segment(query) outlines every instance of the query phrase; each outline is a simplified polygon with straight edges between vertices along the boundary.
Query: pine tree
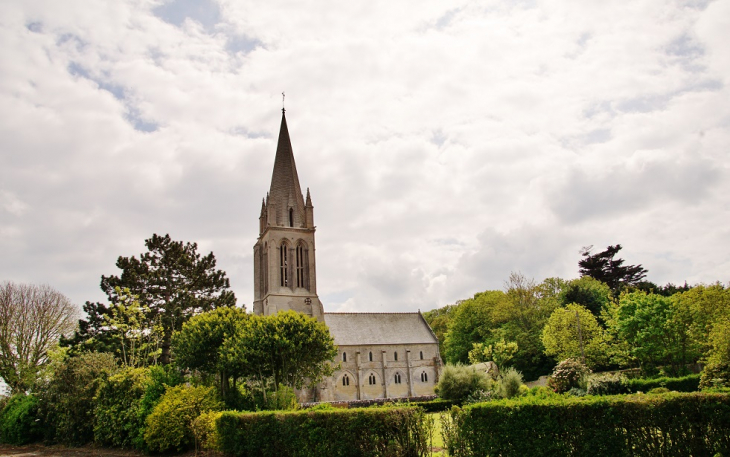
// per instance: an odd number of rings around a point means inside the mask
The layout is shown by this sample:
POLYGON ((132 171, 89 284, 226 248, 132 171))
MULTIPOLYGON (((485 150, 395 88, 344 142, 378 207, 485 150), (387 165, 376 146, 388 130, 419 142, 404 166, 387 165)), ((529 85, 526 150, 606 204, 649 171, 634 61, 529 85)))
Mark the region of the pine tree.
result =
POLYGON ((644 269, 641 265, 623 265, 624 259, 614 259, 614 257, 623 247, 619 244, 612 246, 608 246, 606 250, 595 254, 590 253, 592 246, 583 249, 581 254, 584 258, 579 263, 579 272, 581 276, 589 276, 603 282, 609 286, 616 297, 624 286, 631 286, 635 285, 645 278, 648 270, 644 269))

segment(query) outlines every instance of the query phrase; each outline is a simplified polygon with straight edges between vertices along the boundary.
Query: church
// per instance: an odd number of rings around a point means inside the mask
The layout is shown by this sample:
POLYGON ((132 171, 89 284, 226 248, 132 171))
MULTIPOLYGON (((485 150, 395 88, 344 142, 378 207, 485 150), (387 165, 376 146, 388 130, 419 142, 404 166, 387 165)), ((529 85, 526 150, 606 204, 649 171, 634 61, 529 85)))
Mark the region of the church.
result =
POLYGON ((300 186, 284 110, 283 111, 270 188, 263 202, 259 219, 259 235, 254 248, 254 314, 268 315, 287 310, 293 310, 315 318, 327 325, 338 349, 337 363, 339 367, 331 378, 325 380, 312 389, 299 392, 299 401, 342 401, 384 398, 399 398, 433 395, 442 363, 437 338, 419 311, 414 313, 326 313, 317 293, 316 274, 314 208, 309 188, 304 196, 300 186))

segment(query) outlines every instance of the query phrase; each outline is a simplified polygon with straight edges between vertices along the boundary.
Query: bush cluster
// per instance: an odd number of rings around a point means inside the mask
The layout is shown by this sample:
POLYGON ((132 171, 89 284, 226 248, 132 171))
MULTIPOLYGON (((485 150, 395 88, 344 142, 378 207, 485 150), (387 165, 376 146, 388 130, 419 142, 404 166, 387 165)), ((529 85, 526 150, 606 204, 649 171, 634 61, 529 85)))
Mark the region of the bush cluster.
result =
POLYGON ((554 369, 552 374, 548 380, 548 384, 555 392, 560 393, 567 392, 574 388, 583 388, 585 381, 591 370, 583 363, 576 359, 569 358, 560 362, 554 369))
POLYGON ((580 398, 560 396, 541 398, 528 396, 515 400, 505 400, 468 406, 461 410, 453 410, 448 421, 451 426, 451 435, 444 437, 446 443, 451 443, 450 455, 461 456, 482 455, 521 456, 585 455, 600 456, 632 456, 729 455, 730 448, 730 395, 695 393, 669 393, 661 395, 642 395, 580 398))
POLYGON ((370 455, 416 457, 429 455, 428 431, 425 412, 419 408, 384 407, 380 408, 338 409, 309 411, 242 413, 224 412, 216 420, 216 439, 219 445, 218 449, 226 454, 238 457, 259 456, 285 457, 290 456, 363 456, 370 455))
POLYGON ((0 411, 0 442, 15 445, 21 445, 33 442, 39 440, 42 436, 42 429, 40 423, 40 417, 38 409, 38 398, 32 395, 28 395, 18 394, 9 399, 4 407, 0 411))

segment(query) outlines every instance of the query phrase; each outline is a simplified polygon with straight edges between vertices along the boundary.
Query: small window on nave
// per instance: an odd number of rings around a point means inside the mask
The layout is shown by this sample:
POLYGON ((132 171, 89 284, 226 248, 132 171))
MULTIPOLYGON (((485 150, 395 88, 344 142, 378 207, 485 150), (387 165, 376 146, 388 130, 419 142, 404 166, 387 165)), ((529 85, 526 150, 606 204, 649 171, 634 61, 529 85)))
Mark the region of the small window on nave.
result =
POLYGON ((424 358, 423 351, 420 351, 420 359, 423 360, 424 358))
POLYGON ((401 377, 400 373, 396 373, 394 377, 394 380, 395 384, 401 384, 401 377))
POLYGON ((346 352, 343 352, 342 355, 342 360, 343 362, 347 362, 347 357, 346 352))
POLYGON ((368 381, 369 385, 375 385, 376 383, 376 379, 374 374, 372 372, 369 376, 368 381))
POLYGON ((344 374, 342 380, 342 385, 345 386, 349 386, 350 381, 349 380, 349 376, 346 374, 344 374))
POLYGON ((398 361, 398 353, 396 352, 394 352, 394 361, 398 361))
POLYGON ((428 380, 428 376, 426 372, 425 371, 421 373, 421 382, 427 382, 428 380))
POLYGON ((373 355, 371 351, 369 353, 369 361, 372 362, 373 360, 373 355))

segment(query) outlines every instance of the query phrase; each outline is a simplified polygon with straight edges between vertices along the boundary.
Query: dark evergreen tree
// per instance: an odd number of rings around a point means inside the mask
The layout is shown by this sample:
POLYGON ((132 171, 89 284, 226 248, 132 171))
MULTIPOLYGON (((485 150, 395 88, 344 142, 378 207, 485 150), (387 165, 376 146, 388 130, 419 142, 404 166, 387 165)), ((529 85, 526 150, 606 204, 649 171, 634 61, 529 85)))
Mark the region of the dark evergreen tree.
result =
POLYGON ((589 276, 603 282, 609 286, 617 297, 621 289, 626 286, 633 286, 637 284, 646 276, 647 270, 640 265, 623 265, 625 260, 618 258, 614 258, 618 252, 622 249, 622 245, 618 244, 614 246, 608 246, 604 251, 594 254, 589 253, 592 247, 584 248, 581 254, 584 258, 579 261, 579 272, 581 276, 589 276))
POLYGON ((118 298, 116 288, 128 288, 132 294, 137 296, 141 304, 148 306, 153 317, 159 317, 163 328, 162 351, 160 362, 166 364, 170 362, 172 333, 181 328, 183 323, 196 314, 223 306, 235 306, 236 300, 224 271, 216 269, 216 260, 212 252, 203 257, 197 252, 197 244, 173 241, 169 235, 161 236, 155 234, 144 242, 149 252, 142 253, 138 259, 134 257, 119 257, 115 265, 122 270, 121 276, 102 276, 101 287, 111 302, 116 302, 118 298))
MULTIPOLYGON (((101 287, 113 304, 119 300, 116 288, 127 289, 137 297, 140 303, 149 307, 149 322, 160 321, 163 328, 161 363, 170 363, 172 333, 181 328, 183 323, 196 314, 217 308, 235 306, 236 300, 224 271, 216 269, 216 260, 212 252, 203 257, 197 252, 197 244, 174 241, 168 236, 155 235, 145 241, 148 251, 137 258, 120 256, 115 265, 122 270, 121 276, 102 276, 101 287)), ((73 337, 62 342, 63 346, 71 346, 74 352, 88 351, 113 352, 118 345, 118 335, 109 329, 104 317, 110 312, 108 307, 100 303, 87 302, 84 309, 88 316, 87 320, 79 320, 79 328, 73 337)))
POLYGON ((60 347, 69 347, 70 355, 77 355, 84 352, 115 352, 119 342, 119 337, 112 332, 107 331, 107 319, 110 315, 110 308, 104 304, 100 303, 95 303, 87 301, 83 306, 83 310, 88 318, 78 320, 78 326, 73 335, 69 338, 61 337, 60 342, 60 347))

